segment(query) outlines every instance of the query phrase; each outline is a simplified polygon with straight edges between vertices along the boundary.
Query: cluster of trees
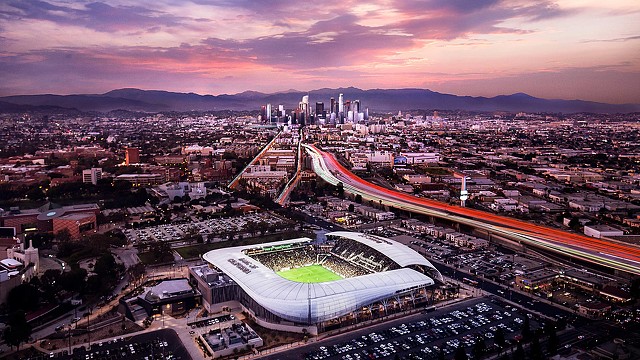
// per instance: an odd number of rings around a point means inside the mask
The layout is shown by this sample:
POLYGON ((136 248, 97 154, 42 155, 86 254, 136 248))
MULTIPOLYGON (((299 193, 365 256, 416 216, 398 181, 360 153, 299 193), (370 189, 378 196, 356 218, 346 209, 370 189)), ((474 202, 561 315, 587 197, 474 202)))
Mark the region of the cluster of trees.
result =
POLYGON ((62 232, 55 235, 58 242, 58 251, 57 256, 66 260, 72 264, 83 258, 95 257, 104 254, 109 254, 110 247, 120 247, 126 244, 127 240, 125 235, 118 231, 114 231, 103 234, 99 233, 88 235, 81 241, 70 241, 70 239, 65 239, 66 235, 62 232))
POLYGON ((148 252, 152 257, 151 261, 156 264, 164 263, 166 262, 170 262, 174 260, 173 253, 169 242, 160 241, 156 241, 151 244, 148 249, 148 252))
MULTIPOLYGON (((123 234, 113 232, 105 234, 94 234, 79 242, 64 241, 60 242, 58 256, 66 260, 70 267, 67 271, 52 269, 47 270, 39 277, 35 277, 28 283, 24 283, 12 289, 8 294, 4 310, 9 316, 6 330, 3 334, 4 341, 13 346, 18 346, 29 338, 30 328, 26 320, 26 314, 36 310, 45 304, 59 304, 64 297, 70 294, 77 294, 83 297, 96 298, 110 293, 118 280, 120 273, 124 270, 122 265, 118 264, 109 251, 110 246, 120 246, 126 243, 126 239, 123 234), (89 257, 96 257, 90 276, 86 269, 78 267, 78 260, 89 257)), ((28 240, 33 240, 34 245, 41 248, 50 247, 51 243, 55 237, 49 234, 36 234, 29 236, 28 240)))
POLYGON ((110 178, 106 178, 98 181, 97 185, 81 182, 63 183, 51 188, 49 181, 47 181, 17 188, 12 187, 10 184, 0 184, 0 202, 8 204, 26 198, 33 201, 43 201, 46 199, 53 202, 62 203, 103 200, 105 208, 115 208, 140 206, 149 201, 154 201, 147 193, 145 189, 134 189, 130 183, 125 181, 114 181, 110 178))
POLYGON ((47 270, 39 277, 35 277, 28 283, 24 283, 13 288, 8 294, 4 309, 8 315, 7 326, 1 337, 10 345, 18 347, 29 339, 31 332, 31 328, 26 319, 26 314, 39 309, 44 304, 60 304, 63 294, 78 294, 83 297, 96 298, 109 294, 116 283, 120 274, 123 270, 122 265, 118 264, 110 253, 104 253, 96 259, 92 272, 89 276, 87 270, 81 268, 73 263, 70 270, 65 272, 54 269, 47 270))
POLYGON ((61 294, 77 293, 81 296, 98 297, 109 294, 111 290, 117 282, 120 274, 124 271, 123 266, 115 261, 115 258, 109 253, 104 253, 96 259, 90 274, 85 269, 81 268, 76 264, 72 264, 70 270, 65 272, 55 269, 51 269, 44 272, 39 278, 35 278, 28 284, 22 284, 25 286, 30 286, 37 290, 40 294, 39 298, 49 303, 59 303, 61 294))

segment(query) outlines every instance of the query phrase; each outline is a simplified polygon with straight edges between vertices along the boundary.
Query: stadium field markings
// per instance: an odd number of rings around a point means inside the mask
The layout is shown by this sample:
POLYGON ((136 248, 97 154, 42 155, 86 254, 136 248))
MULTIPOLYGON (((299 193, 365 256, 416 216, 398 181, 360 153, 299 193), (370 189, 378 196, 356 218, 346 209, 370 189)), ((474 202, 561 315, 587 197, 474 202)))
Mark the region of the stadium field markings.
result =
POLYGON ((279 276, 291 281, 305 283, 316 283, 333 281, 342 279, 341 276, 327 269, 320 265, 310 265, 304 267, 296 268, 288 270, 276 272, 279 276))

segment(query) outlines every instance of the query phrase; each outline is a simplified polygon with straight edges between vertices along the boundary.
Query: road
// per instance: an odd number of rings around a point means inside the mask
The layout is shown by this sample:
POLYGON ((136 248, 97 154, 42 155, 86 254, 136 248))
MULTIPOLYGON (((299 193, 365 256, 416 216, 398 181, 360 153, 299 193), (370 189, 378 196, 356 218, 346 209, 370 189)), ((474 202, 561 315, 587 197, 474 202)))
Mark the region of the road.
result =
POLYGON ((338 162, 334 156, 311 145, 303 144, 307 152, 312 158, 313 169, 323 180, 333 185, 342 183, 345 191, 354 194, 359 194, 366 200, 408 211, 436 217, 487 231, 491 233, 532 247, 544 249, 551 252, 632 274, 640 275, 640 247, 622 243, 588 237, 538 225, 478 210, 460 207, 391 190, 368 182, 356 176, 338 162))
POLYGON ((238 184, 243 174, 249 166, 256 164, 273 145, 278 137, 280 133, 279 133, 274 136, 274 137, 258 154, 229 184, 228 186, 230 189, 234 189, 238 184))
POLYGON ((290 181, 286 184, 283 190, 276 200, 277 203, 282 206, 287 202, 290 195, 293 190, 297 185, 301 178, 302 162, 302 139, 303 135, 302 133, 302 129, 300 129, 299 137, 298 141, 297 150, 297 155, 296 159, 297 165, 296 171, 294 175, 290 181))

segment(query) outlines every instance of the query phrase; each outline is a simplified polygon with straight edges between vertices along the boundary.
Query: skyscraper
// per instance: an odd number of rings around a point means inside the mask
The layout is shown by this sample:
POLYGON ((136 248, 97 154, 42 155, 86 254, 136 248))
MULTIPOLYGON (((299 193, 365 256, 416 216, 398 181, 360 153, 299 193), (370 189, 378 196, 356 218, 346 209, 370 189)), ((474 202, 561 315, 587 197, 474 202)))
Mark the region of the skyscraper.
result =
POLYGON ((304 115, 305 120, 307 120, 309 118, 310 112, 309 99, 309 95, 306 95, 302 97, 302 100, 303 108, 301 109, 304 115))
POLYGON ((339 94, 338 105, 338 112, 339 114, 343 114, 344 112, 344 103, 343 94, 339 94))
POLYGON ((335 102, 335 100, 332 96, 330 99, 330 113, 336 113, 335 102))
POLYGON ((266 120, 267 122, 271 122, 272 110, 271 104, 269 102, 266 106, 266 120))
POLYGON ((140 163, 139 150, 138 148, 129 147, 125 149, 125 165, 128 165, 140 163))
POLYGON ((323 120, 326 116, 324 108, 324 102, 316 102, 315 113, 316 119, 322 118, 323 120))

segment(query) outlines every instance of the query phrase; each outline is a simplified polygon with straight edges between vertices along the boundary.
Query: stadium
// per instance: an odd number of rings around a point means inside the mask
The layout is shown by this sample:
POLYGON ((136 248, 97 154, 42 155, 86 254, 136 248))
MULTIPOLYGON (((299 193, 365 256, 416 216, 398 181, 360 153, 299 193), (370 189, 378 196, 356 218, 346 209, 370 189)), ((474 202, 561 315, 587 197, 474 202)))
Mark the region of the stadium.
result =
POLYGON ((259 246, 253 245, 233 247, 210 251, 202 257, 210 264, 192 272, 192 278, 197 281, 205 302, 211 309, 222 304, 239 303, 248 315, 265 327, 290 331, 305 331, 316 333, 345 322, 385 315, 389 313, 429 303, 429 289, 442 280, 442 276, 434 266, 422 256, 408 247, 395 241, 377 236, 352 232, 333 232, 327 234, 327 243, 317 244, 307 237, 270 243, 259 246))

